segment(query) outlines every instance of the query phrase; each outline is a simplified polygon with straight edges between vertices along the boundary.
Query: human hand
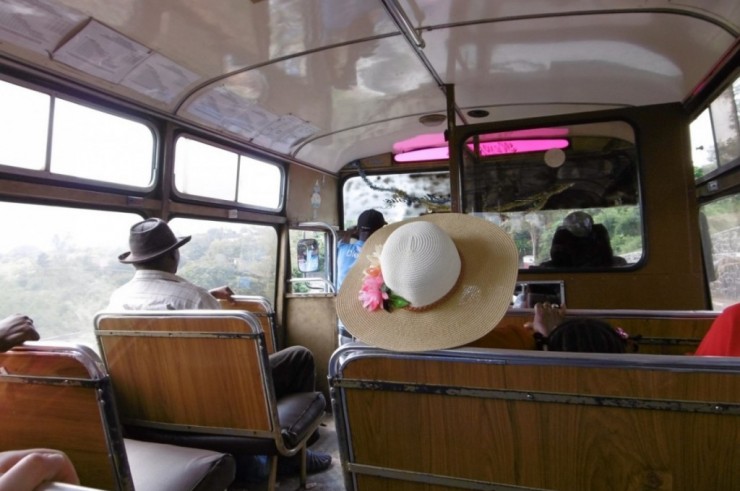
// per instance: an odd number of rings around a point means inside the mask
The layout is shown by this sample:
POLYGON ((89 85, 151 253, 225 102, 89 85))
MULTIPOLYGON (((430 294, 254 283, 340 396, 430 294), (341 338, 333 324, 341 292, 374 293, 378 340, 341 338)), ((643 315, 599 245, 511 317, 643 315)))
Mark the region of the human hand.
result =
POLYGON ((534 307, 534 320, 524 325, 531 328, 546 337, 549 336, 550 332, 562 322, 564 322, 566 310, 565 305, 551 304, 548 302, 543 303, 537 303, 534 307))
POLYGON ((60 482, 68 484, 79 484, 79 479, 73 464, 66 454, 57 450, 39 448, 22 450, 0 452, 0 491, 32 491, 42 484, 48 482, 60 482))
POLYGON ((209 293, 216 298, 221 300, 225 300, 233 302, 233 298, 234 293, 229 286, 224 285, 220 287, 209 290, 209 293))
POLYGON ((36 330, 31 319, 27 316, 19 314, 15 314, 0 320, 0 352, 6 351, 26 341, 34 341, 40 339, 40 335, 36 330))

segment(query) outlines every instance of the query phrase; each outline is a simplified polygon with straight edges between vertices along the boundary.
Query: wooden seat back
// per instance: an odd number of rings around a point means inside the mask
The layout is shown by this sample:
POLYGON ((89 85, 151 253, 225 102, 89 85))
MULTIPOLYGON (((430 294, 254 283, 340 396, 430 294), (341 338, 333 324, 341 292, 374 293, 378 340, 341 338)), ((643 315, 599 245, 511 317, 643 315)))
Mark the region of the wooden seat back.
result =
POLYGON ((263 331, 255 317, 244 311, 133 311, 118 313, 99 313, 95 319, 95 329, 103 359, 112 379, 122 421, 131 425, 198 433, 238 435, 270 438, 281 441, 275 405, 275 398, 263 331))
POLYGON ((268 354, 274 353, 277 349, 277 335, 275 315, 272 305, 267 298, 260 296, 233 295, 231 300, 218 300, 223 310, 241 310, 249 312, 258 319, 265 337, 268 354))
POLYGON ((675 356, 563 353, 465 348, 427 353, 395 353, 351 343, 334 352, 330 365, 330 382, 347 490, 490 489, 528 489, 570 491, 654 489, 680 491, 740 489, 740 359, 675 356))
POLYGON ((318 392, 291 394, 277 402, 265 336, 257 316, 242 310, 190 310, 186 311, 146 311, 100 312, 95 319, 95 330, 105 365, 110 374, 123 423, 140 439, 226 452, 237 455, 250 454, 270 455, 268 489, 275 491, 278 455, 289 456, 300 454, 300 483, 306 485, 306 442, 319 425, 325 408, 325 398, 318 392))
POLYGON ((65 452, 74 464, 82 485, 89 487, 110 490, 133 490, 133 485, 108 376, 97 353, 83 346, 36 343, 27 344, 0 355, 0 410, 3 426, 0 436, 0 451, 33 448, 53 448, 65 452))
MULTIPOLYGON (((649 310, 572 310, 568 309, 566 318, 596 318, 607 322, 614 327, 620 327, 632 336, 638 336, 639 353, 648 354, 662 354, 681 355, 693 353, 719 313, 714 311, 671 311, 649 310)), ((532 320, 534 314, 533 309, 510 309, 498 325, 521 325, 532 320)), ((485 336, 469 345, 475 347, 491 347, 485 336)))

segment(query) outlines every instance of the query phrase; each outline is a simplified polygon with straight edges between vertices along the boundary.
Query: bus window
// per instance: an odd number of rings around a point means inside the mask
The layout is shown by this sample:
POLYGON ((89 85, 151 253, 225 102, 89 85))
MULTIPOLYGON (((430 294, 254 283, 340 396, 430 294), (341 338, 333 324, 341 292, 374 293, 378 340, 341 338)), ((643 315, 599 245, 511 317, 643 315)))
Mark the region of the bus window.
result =
POLYGON ((690 136, 692 147, 692 159, 695 178, 699 179, 717 169, 717 161, 710 118, 709 109, 705 109, 690 125, 690 136))
POLYGON ((142 123, 51 96, 47 94, 8 83, 0 80, 0 106, 3 110, 0 117, 0 133, 3 137, 3 144, 0 150, 0 164, 39 171, 47 171, 58 175, 75 177, 128 186, 147 187, 152 184, 154 173, 154 135, 150 127, 142 123), (51 131, 49 127, 49 117, 53 114, 51 131), (47 152, 50 157, 47 170, 47 152))
POLYGON ((702 206, 701 210, 707 229, 708 234, 703 234, 704 241, 703 246, 711 259, 711 264, 706 264, 707 268, 712 268, 713 274, 710 278, 709 285, 713 310, 722 310, 726 307, 738 302, 740 298, 740 195, 732 195, 713 201, 702 206))
POLYGON ((180 249, 181 259, 178 274, 198 286, 209 289, 227 285, 238 295, 260 295, 274 303, 276 292, 277 257, 278 250, 276 230, 271 226, 178 218, 174 218, 169 223, 174 233, 178 236, 192 235, 191 242, 180 249))
POLYGON ((129 227, 142 219, 136 214, 0 202, 0 222, 4 231, 0 236, 0 289, 4 292, 0 299, 0 317, 18 313, 26 314, 33 320, 43 340, 60 340, 76 342, 96 347, 93 329, 93 318, 95 313, 105 308, 113 290, 129 280, 133 274, 132 266, 118 262, 118 255, 127 250, 129 227))
POLYGON ((434 172, 374 175, 368 176, 363 174, 346 180, 343 187, 344 230, 355 226, 358 217, 364 210, 373 208, 383 213, 387 222, 391 223, 433 212, 450 211, 450 183, 449 172, 434 172))
POLYGON ((54 173, 130 186, 147 187, 153 182, 154 172, 154 137, 151 129, 144 124, 57 98, 55 101, 50 171, 54 173))
POLYGON ((738 162, 740 155, 740 77, 734 83, 720 94, 701 115, 693 121, 690 127, 691 132, 692 155, 696 178, 700 179, 715 171, 724 169, 738 162))
POLYGON ((283 195, 283 171, 279 166, 187 137, 179 137, 176 144, 175 163, 175 187, 182 194, 233 202, 267 210, 276 211, 282 207, 283 195))
POLYGON ((28 169, 41 170, 45 169, 49 112, 51 97, 46 94, 35 91, 0 80, 0 133, 3 143, 0 147, 0 164, 28 169))
POLYGON ((466 143, 463 154, 463 206, 466 213, 478 215, 499 225, 507 231, 516 242, 521 259, 520 268, 557 269, 596 269, 633 265, 643 257, 642 223, 635 138, 632 128, 624 121, 473 135, 466 143))

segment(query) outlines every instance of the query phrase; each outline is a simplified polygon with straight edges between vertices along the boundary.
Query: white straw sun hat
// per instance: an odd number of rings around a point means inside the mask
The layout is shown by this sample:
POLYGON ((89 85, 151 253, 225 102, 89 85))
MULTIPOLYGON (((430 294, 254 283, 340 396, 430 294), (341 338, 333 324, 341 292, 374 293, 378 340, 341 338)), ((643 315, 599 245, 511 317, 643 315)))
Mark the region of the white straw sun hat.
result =
POLYGON ((385 226, 371 235, 366 242, 357 261, 346 277, 337 296, 337 313, 348 331, 360 341, 386 349, 400 351, 420 351, 456 347, 475 341, 493 329, 503 316, 510 304, 518 272, 518 254, 514 243, 507 233, 487 220, 463 214, 451 213, 429 215, 385 226))

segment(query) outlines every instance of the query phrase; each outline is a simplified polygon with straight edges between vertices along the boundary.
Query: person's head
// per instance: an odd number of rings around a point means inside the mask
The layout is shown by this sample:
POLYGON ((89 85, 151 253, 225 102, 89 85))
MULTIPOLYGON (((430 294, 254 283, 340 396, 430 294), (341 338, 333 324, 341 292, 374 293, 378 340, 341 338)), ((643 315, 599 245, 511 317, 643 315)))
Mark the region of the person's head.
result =
POLYGON ((622 353, 626 352, 627 341, 609 324, 601 320, 588 318, 573 318, 565 321, 558 325, 548 336, 547 345, 549 351, 589 352, 600 353, 622 353))
POLYGON ((374 209, 369 209, 362 212, 359 216, 357 222, 357 227, 359 238, 359 240, 364 240, 377 230, 386 225, 386 222, 383 214, 374 209))
POLYGON ((564 218, 562 226, 572 234, 577 237, 586 237, 591 234, 594 223, 592 216, 584 211, 577 211, 569 214, 564 218))
POLYGON ((166 222, 158 218, 152 218, 133 224, 130 230, 129 243, 130 250, 118 256, 120 262, 131 264, 138 269, 155 269, 175 273, 179 262, 179 247, 190 241, 192 236, 176 237, 166 222))
POLYGON ((518 254, 514 242, 506 232, 487 220, 463 214, 446 213, 428 215, 384 226, 369 237, 360 256, 344 280, 337 296, 337 312, 346 329, 360 341, 387 349, 399 351, 419 351, 450 348, 467 344, 483 336, 496 326, 510 305, 518 270, 518 254))

